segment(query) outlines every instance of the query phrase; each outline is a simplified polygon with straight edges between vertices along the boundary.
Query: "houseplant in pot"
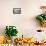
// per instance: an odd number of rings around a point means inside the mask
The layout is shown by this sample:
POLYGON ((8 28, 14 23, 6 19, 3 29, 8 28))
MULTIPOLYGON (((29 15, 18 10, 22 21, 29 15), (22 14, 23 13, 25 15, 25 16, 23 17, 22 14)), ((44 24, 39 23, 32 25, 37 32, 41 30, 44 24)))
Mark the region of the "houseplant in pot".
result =
POLYGON ((42 11, 42 14, 36 16, 36 19, 39 20, 40 24, 42 27, 46 27, 46 6, 42 6, 40 7, 42 11))
POLYGON ((6 42, 10 43, 13 36, 17 36, 18 31, 17 30, 15 26, 6 26, 5 33, 6 37, 7 35, 8 41, 6 42))

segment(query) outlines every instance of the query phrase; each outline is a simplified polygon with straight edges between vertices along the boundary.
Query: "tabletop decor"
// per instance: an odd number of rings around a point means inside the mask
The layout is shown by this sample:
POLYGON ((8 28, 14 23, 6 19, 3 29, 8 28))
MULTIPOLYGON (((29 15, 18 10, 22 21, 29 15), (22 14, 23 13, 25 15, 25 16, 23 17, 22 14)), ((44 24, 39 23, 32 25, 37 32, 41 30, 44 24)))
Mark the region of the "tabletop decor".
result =
POLYGON ((40 7, 42 11, 42 13, 41 14, 36 16, 36 19, 41 23, 39 24, 43 27, 46 27, 46 6, 42 6, 40 7))
POLYGON ((39 21, 41 25, 41 26, 46 27, 46 14, 43 14, 39 15, 35 18, 38 20, 39 20, 39 21))
POLYGON ((8 38, 8 43, 12 42, 11 41, 12 36, 17 36, 18 31, 17 30, 15 26, 6 26, 5 33, 5 34, 8 38))

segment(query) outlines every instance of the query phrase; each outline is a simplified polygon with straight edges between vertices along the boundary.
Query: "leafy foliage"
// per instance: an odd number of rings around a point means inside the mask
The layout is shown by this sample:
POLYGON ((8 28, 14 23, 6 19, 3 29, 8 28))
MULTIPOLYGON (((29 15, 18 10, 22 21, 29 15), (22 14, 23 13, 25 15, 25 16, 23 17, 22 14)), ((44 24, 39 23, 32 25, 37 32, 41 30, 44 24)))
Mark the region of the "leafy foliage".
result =
POLYGON ((12 36, 16 36, 18 32, 19 31, 17 31, 15 26, 6 26, 6 30, 5 28, 6 32, 5 31, 6 37, 7 35, 10 39, 12 36))
POLYGON ((36 19, 40 21, 41 21, 45 19, 46 21, 46 14, 43 14, 36 16, 36 19))

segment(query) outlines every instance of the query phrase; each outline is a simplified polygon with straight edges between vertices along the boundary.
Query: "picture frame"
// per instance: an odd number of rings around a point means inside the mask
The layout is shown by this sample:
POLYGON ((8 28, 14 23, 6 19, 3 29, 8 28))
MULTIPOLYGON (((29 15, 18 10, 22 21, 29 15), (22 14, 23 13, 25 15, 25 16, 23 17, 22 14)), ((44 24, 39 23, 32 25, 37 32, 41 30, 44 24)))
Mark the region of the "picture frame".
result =
POLYGON ((21 8, 13 8, 13 14, 21 14, 21 8))

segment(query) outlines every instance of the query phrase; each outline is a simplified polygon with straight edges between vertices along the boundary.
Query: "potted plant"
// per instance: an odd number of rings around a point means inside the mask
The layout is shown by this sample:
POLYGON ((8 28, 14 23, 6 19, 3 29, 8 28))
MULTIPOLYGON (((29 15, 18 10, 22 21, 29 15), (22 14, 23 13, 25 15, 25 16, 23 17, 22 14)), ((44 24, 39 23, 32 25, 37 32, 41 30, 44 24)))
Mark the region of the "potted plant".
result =
POLYGON ((11 41, 12 36, 17 36, 18 31, 17 30, 15 26, 6 26, 5 33, 8 38, 8 39, 10 39, 8 40, 9 43, 11 41), (10 40, 10 41, 9 40, 10 40))
POLYGON ((43 14, 39 15, 35 18, 38 20, 39 20, 39 21, 41 25, 41 26, 46 27, 46 14, 43 14))
POLYGON ((42 6, 40 7, 42 10, 42 14, 36 16, 36 19, 39 20, 40 23, 42 27, 46 27, 46 6, 42 6))

